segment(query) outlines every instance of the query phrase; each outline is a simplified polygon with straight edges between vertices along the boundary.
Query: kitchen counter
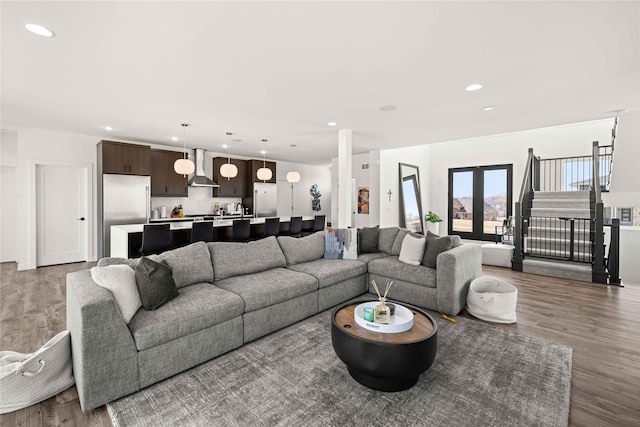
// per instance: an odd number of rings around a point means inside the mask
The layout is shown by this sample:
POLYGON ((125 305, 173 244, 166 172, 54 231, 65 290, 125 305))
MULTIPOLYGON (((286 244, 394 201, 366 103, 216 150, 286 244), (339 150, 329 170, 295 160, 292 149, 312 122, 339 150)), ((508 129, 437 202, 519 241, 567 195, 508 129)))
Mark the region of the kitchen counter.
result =
POLYGON ((154 218, 150 219, 150 223, 162 223, 171 222, 178 221, 176 222, 185 221, 208 220, 229 219, 236 219, 243 218, 242 214, 219 215, 209 214, 204 214, 200 215, 187 215, 182 218, 154 218))
MULTIPOLYGON (((117 225, 111 226, 111 257, 129 258, 138 256, 134 248, 139 248, 141 245, 144 224, 128 224, 124 225, 117 225)), ((192 225, 194 221, 193 218, 176 218, 172 220, 167 218, 160 221, 153 221, 153 224, 169 223, 172 234, 173 246, 178 247, 189 243, 192 225)), ((232 227, 234 217, 229 218, 213 220, 214 234, 224 236, 230 236, 230 231, 232 227)), ((264 227, 265 217, 259 218, 249 218, 252 228, 252 233, 261 231, 264 227)), ((280 217, 281 229, 288 230, 288 224, 290 221, 290 217, 280 217)), ((313 216, 303 216, 303 225, 312 226, 314 218, 313 216)), ((240 218, 239 214, 236 218, 240 218)))

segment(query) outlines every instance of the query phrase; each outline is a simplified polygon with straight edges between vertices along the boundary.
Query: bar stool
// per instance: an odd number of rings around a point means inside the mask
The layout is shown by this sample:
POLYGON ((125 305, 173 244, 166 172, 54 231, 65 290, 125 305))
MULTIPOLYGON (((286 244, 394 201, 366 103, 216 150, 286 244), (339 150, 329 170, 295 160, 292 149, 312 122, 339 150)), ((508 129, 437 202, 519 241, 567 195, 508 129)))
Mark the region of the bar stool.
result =
POLYGON ((233 220, 232 231, 232 241, 236 241, 245 242, 249 240, 250 236, 250 219, 239 219, 233 220))
POLYGON ((277 218, 266 218, 265 220, 263 237, 274 236, 278 236, 280 232, 280 218, 276 217, 277 218))
POLYGON ((300 216, 296 217, 291 217, 290 220, 290 224, 289 228, 288 235, 292 236, 294 235, 298 237, 300 237, 300 236, 302 229, 302 218, 303 217, 300 216))
POLYGON ((312 233, 324 230, 325 226, 326 219, 326 215, 316 215, 314 219, 314 225, 313 223, 312 233))
POLYGON ((200 241, 205 242, 209 242, 213 240, 213 221, 198 221, 192 223, 191 238, 191 243, 199 242, 200 241))
POLYGON ((142 245, 138 252, 142 255, 146 255, 160 253, 170 248, 171 244, 171 239, 170 224, 163 224, 153 225, 147 224, 143 226, 142 245))

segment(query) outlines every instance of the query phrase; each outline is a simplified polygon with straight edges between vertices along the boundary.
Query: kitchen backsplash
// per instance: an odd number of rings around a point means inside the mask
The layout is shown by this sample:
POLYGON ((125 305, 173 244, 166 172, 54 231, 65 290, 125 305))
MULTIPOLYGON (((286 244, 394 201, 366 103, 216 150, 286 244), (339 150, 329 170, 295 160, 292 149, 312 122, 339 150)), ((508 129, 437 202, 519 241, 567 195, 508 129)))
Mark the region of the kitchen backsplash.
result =
POLYGON ((212 188, 202 187, 189 187, 189 197, 151 197, 151 209, 160 209, 161 206, 166 206, 167 210, 167 216, 169 216, 171 211, 175 206, 182 205, 184 213, 187 215, 209 214, 213 213, 213 207, 214 203, 218 203, 222 206, 227 203, 242 203, 242 198, 220 197, 211 197, 212 188))

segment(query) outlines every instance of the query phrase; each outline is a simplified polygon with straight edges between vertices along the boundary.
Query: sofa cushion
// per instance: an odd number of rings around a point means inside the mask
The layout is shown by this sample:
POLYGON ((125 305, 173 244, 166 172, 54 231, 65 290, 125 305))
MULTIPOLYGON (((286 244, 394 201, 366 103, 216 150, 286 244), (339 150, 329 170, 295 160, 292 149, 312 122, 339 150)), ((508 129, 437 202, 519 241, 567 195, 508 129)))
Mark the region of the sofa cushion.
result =
POLYGON ((373 253, 378 252, 378 244, 379 226, 376 225, 375 227, 367 227, 357 230, 358 242, 358 254, 367 253, 373 253))
POLYGON ((436 268, 437 256, 442 252, 449 250, 451 247, 452 241, 449 236, 438 237, 436 234, 428 233, 426 237, 426 245, 422 262, 422 265, 432 268, 436 268))
POLYGON ((209 283, 201 283, 182 288, 176 298, 154 311, 140 310, 129 324, 137 349, 142 351, 224 322, 238 316, 242 315, 244 308, 243 300, 236 294, 220 289, 209 283))
POLYGON ((278 241, 286 259, 286 264, 287 266, 323 258, 325 251, 325 238, 324 231, 320 231, 307 236, 299 238, 288 236, 282 236, 278 237, 278 241))
POLYGON ((380 228, 378 236, 378 250, 391 256, 391 254, 394 242, 398 233, 400 229, 399 227, 389 227, 387 228, 380 228))
POLYGON ((317 278, 320 289, 349 279, 367 273, 367 265, 363 262, 355 260, 338 260, 320 259, 314 261, 293 265, 287 268, 292 270, 309 274, 317 278))
POLYGON ((369 261, 368 268, 369 273, 417 284, 428 287, 435 288, 437 278, 435 269, 429 268, 422 265, 414 266, 400 262, 396 256, 392 256, 369 261))
POLYGON ((316 278, 310 275, 283 268, 277 268, 262 272, 229 278, 214 282, 215 285, 221 288, 237 294, 244 300, 245 306, 244 311, 249 312, 288 300, 318 290, 318 282, 316 278))
POLYGON ((127 265, 134 270, 139 260, 140 259, 134 258, 129 258, 129 259, 114 257, 106 257, 100 259, 97 263, 97 267, 105 267, 113 265, 127 265))
POLYGON ((177 288, 179 288, 197 283, 208 282, 213 282, 214 278, 214 273, 212 265, 211 256, 206 243, 202 242, 198 242, 187 246, 161 253, 158 258, 163 261, 172 268, 172 274, 177 288))
POLYGON ((215 276, 215 280, 219 280, 231 277, 255 273, 275 268, 286 266, 286 259, 274 235, 266 238, 246 243, 228 242, 212 242, 207 244, 211 255, 211 259, 215 276))
POLYGON ((161 262, 157 262, 146 257, 142 257, 136 266, 135 271, 136 284, 138 289, 142 306, 146 310, 154 310, 160 307, 174 298, 178 296, 178 291, 175 285, 175 282, 172 276, 172 271, 169 266, 161 262))
POLYGON ((357 230, 353 228, 340 229, 334 228, 325 228, 325 245, 324 259, 335 259, 353 260, 357 259, 358 252, 357 237, 357 230))
POLYGON ((462 240, 460 236, 458 235, 450 235, 449 237, 451 241, 451 249, 452 249, 461 245, 462 245, 462 240))
POLYGON ((423 237, 415 237, 409 234, 404 237, 399 257, 399 261, 411 265, 420 265, 423 258, 426 239, 423 237))
POLYGON ((382 258, 390 256, 386 254, 381 252, 374 252, 376 253, 371 253, 361 254, 358 256, 358 260, 363 262, 367 264, 372 260, 382 258))

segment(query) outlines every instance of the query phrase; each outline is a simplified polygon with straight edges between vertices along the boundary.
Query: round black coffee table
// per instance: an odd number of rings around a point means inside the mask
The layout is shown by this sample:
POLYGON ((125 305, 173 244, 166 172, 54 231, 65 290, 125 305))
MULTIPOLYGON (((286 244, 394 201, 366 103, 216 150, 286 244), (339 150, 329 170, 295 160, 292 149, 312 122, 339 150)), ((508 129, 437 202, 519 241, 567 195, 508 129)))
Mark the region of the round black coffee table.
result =
POLYGON ((414 323, 412 329, 399 333, 382 333, 369 330, 357 324, 354 318, 354 308, 364 301, 342 305, 335 309, 332 315, 332 344, 337 355, 346 365, 351 376, 361 384, 373 389, 389 392, 407 390, 417 383, 418 377, 430 367, 435 359, 437 347, 437 324, 430 315, 410 305, 397 303, 409 309, 414 314, 414 323))

